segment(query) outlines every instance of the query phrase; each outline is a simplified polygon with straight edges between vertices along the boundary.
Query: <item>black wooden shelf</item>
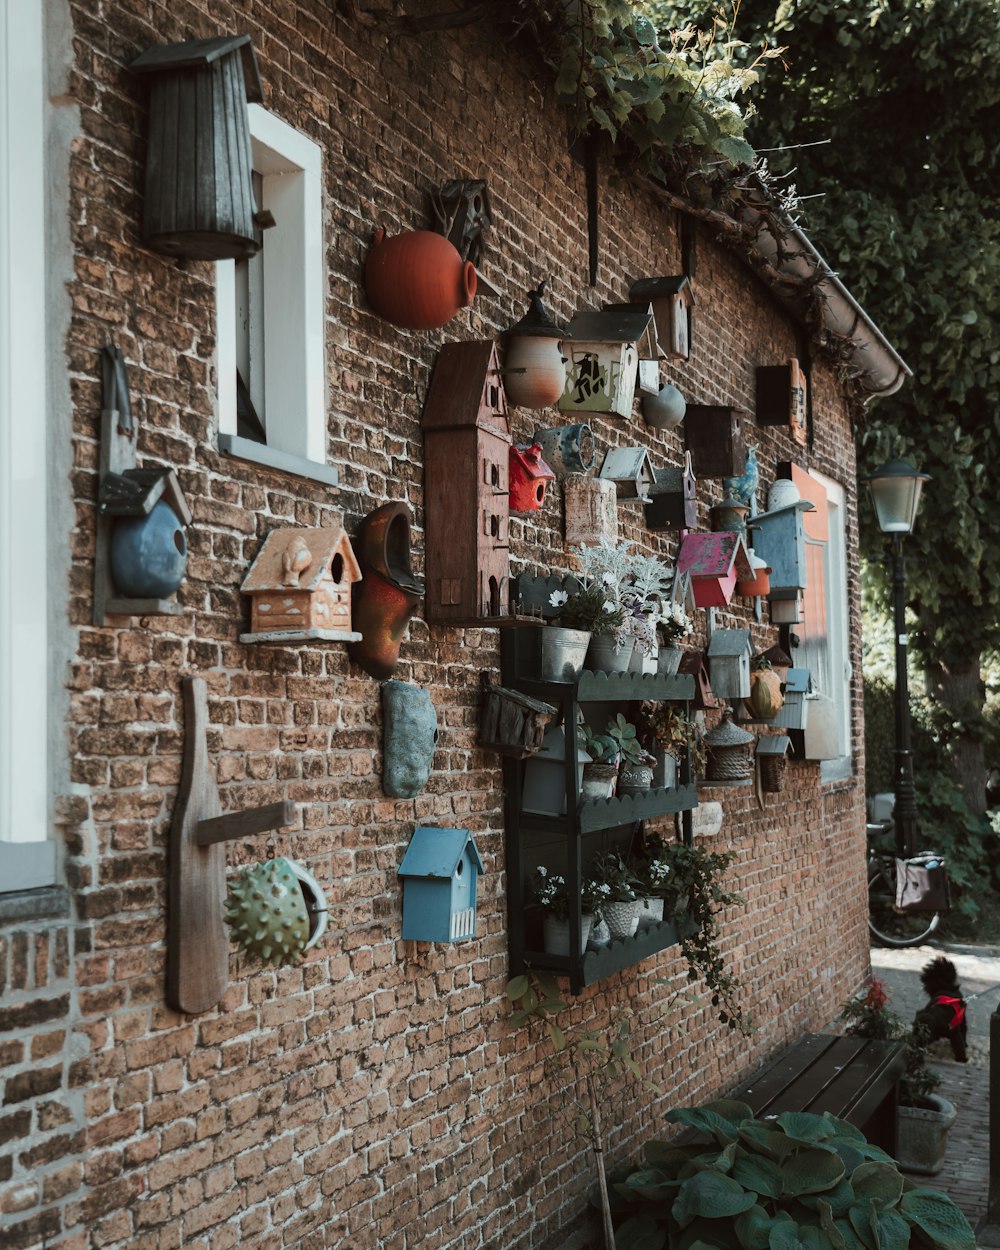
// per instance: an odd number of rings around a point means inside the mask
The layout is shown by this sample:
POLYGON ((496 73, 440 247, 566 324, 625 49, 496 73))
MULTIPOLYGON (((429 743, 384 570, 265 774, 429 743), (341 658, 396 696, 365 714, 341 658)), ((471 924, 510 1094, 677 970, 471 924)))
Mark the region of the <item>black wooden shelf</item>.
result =
POLYGON ((581 805, 578 816, 581 832, 588 832, 612 828, 628 823, 686 810, 697 806, 697 789, 694 784, 675 787, 654 789, 639 795, 590 800, 581 805))
POLYGON ((526 950, 523 954, 524 965, 535 969, 573 976, 573 965, 578 965, 582 986, 590 985, 613 973, 634 965, 649 957, 680 942, 678 931, 672 920, 665 919, 642 928, 630 937, 612 939, 609 945, 596 949, 588 949, 578 961, 567 955, 554 955, 544 951, 526 950))

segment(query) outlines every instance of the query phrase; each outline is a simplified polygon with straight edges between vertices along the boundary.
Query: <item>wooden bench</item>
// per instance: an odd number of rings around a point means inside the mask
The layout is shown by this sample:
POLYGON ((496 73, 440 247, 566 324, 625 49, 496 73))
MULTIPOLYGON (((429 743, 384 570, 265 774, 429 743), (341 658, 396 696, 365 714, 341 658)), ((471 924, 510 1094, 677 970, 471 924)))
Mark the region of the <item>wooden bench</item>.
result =
POLYGON ((895 1136, 897 1083, 905 1068, 904 1045, 898 1042, 809 1033, 767 1063, 729 1096, 749 1104, 758 1118, 787 1111, 828 1112, 860 1128, 871 1142, 895 1156, 895 1136))

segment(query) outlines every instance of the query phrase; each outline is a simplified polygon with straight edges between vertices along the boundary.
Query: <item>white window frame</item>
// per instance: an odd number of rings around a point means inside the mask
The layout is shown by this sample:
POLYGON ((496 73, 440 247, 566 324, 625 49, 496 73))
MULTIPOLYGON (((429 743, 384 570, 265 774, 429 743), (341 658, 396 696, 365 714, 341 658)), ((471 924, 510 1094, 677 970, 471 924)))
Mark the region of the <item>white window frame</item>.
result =
MULTIPOLYGON (((846 495, 842 485, 812 469, 808 473, 827 493, 828 537, 825 542, 806 535, 806 543, 824 548, 823 560, 826 621, 827 627, 825 669, 831 689, 820 688, 817 692, 832 699, 835 707, 838 744, 838 756, 820 763, 821 782, 842 780, 853 776, 852 709, 852 669, 850 645, 846 533, 846 495)), ((810 655, 808 633, 796 655, 796 663, 810 669, 816 685, 816 675, 810 655)))
POLYGON ((48 605, 47 442, 48 415, 46 320, 45 68, 43 26, 44 6, 19 0, 0 0, 0 892, 38 888, 55 883, 56 849, 50 826, 48 605))
POLYGON ((272 213, 276 224, 264 232, 263 267, 264 409, 268 443, 260 444, 237 434, 237 345, 235 261, 221 261, 216 263, 217 355, 220 451, 336 486, 339 479, 337 468, 326 463, 324 252, 322 206, 322 163, 320 146, 259 105, 248 107, 254 171, 263 177, 262 209, 272 213))

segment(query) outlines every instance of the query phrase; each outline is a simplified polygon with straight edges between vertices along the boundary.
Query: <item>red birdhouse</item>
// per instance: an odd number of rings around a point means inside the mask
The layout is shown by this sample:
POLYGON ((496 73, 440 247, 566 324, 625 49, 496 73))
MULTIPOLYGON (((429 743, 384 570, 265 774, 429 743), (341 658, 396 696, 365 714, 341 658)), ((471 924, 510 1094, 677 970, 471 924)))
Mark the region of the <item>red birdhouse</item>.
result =
POLYGON ((514 512, 527 512, 541 509, 544 503, 547 483, 556 476, 542 458, 542 448, 537 442, 523 449, 511 444, 509 452, 509 511, 514 512))
POLYGON ((753 574, 745 543, 741 535, 732 531, 689 533, 683 537, 678 557, 678 571, 689 574, 694 591, 696 607, 726 607, 733 597, 737 580, 751 580, 753 574))

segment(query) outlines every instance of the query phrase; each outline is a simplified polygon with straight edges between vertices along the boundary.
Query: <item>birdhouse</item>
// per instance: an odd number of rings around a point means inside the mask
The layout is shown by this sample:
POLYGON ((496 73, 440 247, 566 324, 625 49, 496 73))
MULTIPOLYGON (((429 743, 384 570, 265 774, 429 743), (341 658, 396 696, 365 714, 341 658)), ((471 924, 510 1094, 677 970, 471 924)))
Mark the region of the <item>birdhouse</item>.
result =
POLYGON ((645 509, 647 529, 658 531, 674 528, 679 529, 693 529, 697 522, 696 480, 693 471, 690 454, 686 454, 684 467, 669 467, 654 471, 654 480, 649 489, 650 498, 645 509))
POLYGON ((595 446, 591 427, 584 422, 571 425, 548 428, 536 428, 531 440, 541 447, 542 456, 557 478, 562 479, 570 474, 589 473, 595 465, 595 446))
POLYGON ((654 479, 654 473, 647 450, 643 447, 611 448, 607 453, 600 472, 600 478, 614 482, 617 498, 647 500, 654 479))
POLYGON ((712 709, 719 706, 720 700, 713 692, 705 652, 688 651, 682 655, 677 673, 693 676, 695 683, 694 707, 699 710, 712 709))
POLYGON ((771 623, 775 625, 789 625, 803 622, 803 596, 801 591, 786 591, 776 592, 772 585, 768 599, 771 623))
POLYGON ((490 684, 486 689, 480 723, 478 745, 515 758, 528 758, 542 748, 545 732, 559 712, 556 707, 515 690, 490 684))
POLYGON ((762 658, 769 662, 773 671, 777 673, 782 684, 786 682, 788 671, 792 665, 791 657, 787 653, 779 644, 775 644, 762 653, 762 658))
POLYGON ((517 406, 532 409, 544 408, 556 403, 564 391, 566 382, 566 364, 561 345, 568 336, 568 330, 553 322, 542 301, 545 283, 541 282, 536 290, 529 291, 529 309, 523 317, 504 332, 504 381, 509 402, 517 406))
POLYGON ((572 474, 565 479, 563 488, 565 516, 564 536, 566 546, 576 548, 581 544, 596 545, 605 537, 613 544, 618 539, 617 506, 617 495, 615 483, 606 479, 590 477, 582 474, 572 474))
POLYGON ((692 337, 692 311, 695 301, 693 286, 689 276, 677 276, 642 279, 633 283, 630 288, 630 298, 637 301, 651 301, 658 340, 662 349, 670 355, 682 359, 689 359, 692 337))
POLYGON ((770 734, 761 736, 758 740, 755 753, 760 772, 762 792, 777 793, 782 791, 788 752, 792 746, 788 735, 774 735, 770 734))
POLYGON ((772 570, 770 579, 772 596, 780 598, 795 597, 786 592, 800 591, 806 589, 806 553, 804 513, 814 510, 814 504, 801 499, 787 506, 753 517, 754 533, 753 545, 757 554, 772 570))
POLYGON ((698 478, 720 478, 742 475, 746 470, 747 454, 743 432, 743 417, 747 415, 745 410, 724 406, 687 404, 684 424, 685 449, 691 452, 694 471, 698 478))
POLYGON ((403 502, 388 502, 366 515, 358 528, 355 545, 363 577, 355 595, 353 618, 361 639, 348 644, 348 652, 352 661, 373 677, 383 681, 392 676, 398 664, 401 645, 410 620, 419 606, 424 594, 424 582, 413 574, 411 563, 411 512, 403 502))
POLYGON ((152 250, 172 257, 199 260, 245 259, 259 252, 261 244, 252 181, 252 161, 247 100, 262 102, 263 95, 249 34, 153 46, 129 65, 133 72, 151 75, 143 232, 143 241, 152 250))
POLYGON ((752 777, 754 767, 751 745, 754 741, 754 735, 732 723, 732 710, 727 708, 720 723, 705 735, 704 740, 707 754, 706 781, 710 784, 747 784, 752 777))
POLYGON ((663 354, 658 343, 657 332, 652 306, 647 300, 632 303, 604 304, 603 309, 607 312, 615 312, 624 316, 647 317, 646 329, 636 343, 638 357, 637 372, 637 390, 641 396, 653 398, 659 395, 661 385, 660 376, 660 361, 663 354))
POLYGON ((403 911, 402 938, 406 940, 451 942, 474 937, 476 933, 477 880, 485 869, 470 830, 422 826, 417 826, 397 872, 403 882, 403 911))
POLYGON ((243 642, 285 642, 317 639, 352 641, 360 640, 361 634, 352 630, 352 584, 361 579, 361 572, 346 531, 335 528, 283 528, 270 532, 240 590, 251 597, 251 630, 240 637, 243 642))
POLYGON ((746 516, 749 510, 748 505, 738 498, 728 497, 713 505, 710 510, 711 529, 717 532, 731 531, 738 533, 746 540, 747 534, 746 516))
POLYGON ((810 683, 810 671, 805 668, 790 667, 786 672, 784 683, 784 703, 771 722, 774 727, 792 730, 805 730, 808 718, 809 705, 806 699, 810 683))
MULTIPOLYGON (((522 812, 558 816, 565 815, 567 809, 566 790, 566 737, 562 725, 546 731, 542 747, 525 763, 521 806, 522 812)), ((582 785, 584 765, 591 761, 587 750, 577 745, 576 752, 578 793, 582 785)))
POLYGON ((447 343, 439 354, 422 416, 425 452, 425 519, 426 620, 445 624, 502 624, 507 616, 507 585, 509 577, 509 463, 511 440, 506 401, 496 346, 490 340, 447 343))
POLYGON ((759 426, 786 426, 797 443, 805 445, 807 437, 807 377, 796 358, 790 358, 786 365, 764 366, 756 368, 756 421, 759 426))
POLYGON ((744 540, 736 532, 709 532, 705 533, 686 533, 682 539, 678 559, 678 569, 690 575, 697 607, 726 607, 733 597, 738 579, 752 577, 752 570, 744 540))
POLYGON ((526 512, 539 510, 543 507, 547 484, 556 476, 543 459, 540 444, 535 443, 523 448, 512 445, 509 450, 509 481, 510 485, 509 508, 511 512, 526 512))
POLYGON ((727 700, 739 700, 750 696, 750 662, 753 652, 749 628, 739 629, 719 629, 714 631, 710 637, 707 653, 712 689, 716 697, 727 700))
POLYGON ((624 417, 631 415, 637 377, 638 343, 647 332, 651 317, 647 311, 619 311, 613 308, 599 311, 587 310, 576 313, 569 327, 570 338, 564 342, 564 354, 568 359, 566 385, 558 406, 561 410, 575 413, 601 412, 624 417))

